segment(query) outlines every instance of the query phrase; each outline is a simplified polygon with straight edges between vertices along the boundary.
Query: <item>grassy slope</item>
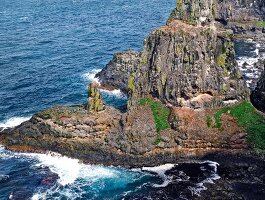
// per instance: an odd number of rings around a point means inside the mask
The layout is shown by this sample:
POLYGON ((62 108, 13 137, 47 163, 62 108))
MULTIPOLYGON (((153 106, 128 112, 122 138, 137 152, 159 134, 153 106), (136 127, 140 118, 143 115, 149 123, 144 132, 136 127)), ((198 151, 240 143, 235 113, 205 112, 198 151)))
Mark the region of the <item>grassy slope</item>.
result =
POLYGON ((168 108, 160 102, 154 100, 150 98, 144 98, 139 100, 139 105, 149 105, 151 110, 152 110, 156 126, 157 134, 158 132, 157 138, 155 142, 155 144, 159 144, 161 140, 160 134, 159 133, 163 130, 164 130, 171 127, 170 126, 168 120, 170 113, 170 109, 168 108))
POLYGON ((235 106, 234 106, 222 108, 222 109, 215 113, 214 117, 215 119, 215 128, 221 128, 222 125, 221 116, 224 113, 228 113, 232 116, 237 119, 239 125, 245 129, 248 134, 248 136, 249 142, 253 145, 256 150, 261 151, 265 150, 265 118, 259 113, 256 110, 250 102, 244 102, 240 104, 235 106))

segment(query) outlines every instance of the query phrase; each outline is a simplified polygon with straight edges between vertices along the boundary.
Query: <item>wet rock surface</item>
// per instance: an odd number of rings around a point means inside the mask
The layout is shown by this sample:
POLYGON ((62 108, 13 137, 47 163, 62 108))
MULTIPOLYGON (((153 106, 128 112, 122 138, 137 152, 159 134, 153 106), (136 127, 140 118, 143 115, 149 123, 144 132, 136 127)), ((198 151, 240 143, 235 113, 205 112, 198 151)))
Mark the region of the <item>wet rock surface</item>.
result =
POLYGON ((252 92, 251 97, 252 102, 254 106, 258 109, 263 112, 265 112, 265 72, 264 70, 260 78, 254 91, 252 92))

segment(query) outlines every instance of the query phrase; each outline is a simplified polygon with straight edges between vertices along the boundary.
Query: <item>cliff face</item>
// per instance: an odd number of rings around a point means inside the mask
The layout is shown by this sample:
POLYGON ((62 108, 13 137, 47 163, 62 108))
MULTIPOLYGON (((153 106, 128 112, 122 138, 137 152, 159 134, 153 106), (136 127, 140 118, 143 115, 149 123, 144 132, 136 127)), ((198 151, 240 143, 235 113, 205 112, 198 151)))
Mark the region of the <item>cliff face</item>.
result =
MULTIPOLYGON (((251 100, 253 104, 255 107, 263 112, 265 112, 265 70, 264 70, 259 80, 255 89, 252 93, 251 96, 251 100)), ((265 68, 265 65, 264 66, 265 68)))
MULTIPOLYGON (((101 83, 101 87, 112 88, 119 88, 129 96, 128 104, 129 108, 125 114, 103 104, 97 85, 91 83, 88 89, 88 106, 52 108, 34 115, 32 119, 15 128, 0 132, 0 141, 8 147, 17 150, 29 148, 54 151, 90 162, 112 165, 132 166, 175 162, 178 158, 200 157, 210 152, 235 150, 248 151, 250 147, 247 138, 259 148, 264 150, 264 144, 259 134, 265 131, 263 116, 258 115, 250 103, 241 101, 248 99, 249 94, 235 60, 233 36, 232 32, 214 24, 217 14, 223 10, 214 10, 220 6, 227 6, 224 1, 219 1, 220 5, 215 0, 185 1, 178 1, 176 18, 171 17, 167 24, 151 32, 144 42, 143 52, 139 53, 130 51, 115 54, 112 61, 97 75, 101 83)), ((261 81, 258 88, 263 92, 265 81, 261 81)), ((227 15, 238 16, 230 13, 227 15)))
POLYGON ((119 55, 120 59, 115 56, 113 61, 110 62, 105 69, 97 75, 103 84, 107 83, 121 89, 129 94, 129 106, 137 105, 138 100, 149 95, 176 106, 186 106, 194 108, 211 107, 220 107, 225 105, 230 102, 240 101, 246 99, 248 95, 245 83, 239 71, 235 58, 233 38, 231 32, 224 30, 220 30, 213 26, 207 26, 201 27, 189 25, 178 20, 173 20, 169 24, 154 31, 146 38, 142 54, 136 54, 131 52, 127 52, 119 55))
POLYGON ((188 0, 190 1, 184 0, 177 0, 177 5, 171 14, 168 23, 172 20, 176 19, 184 21, 190 24, 206 24, 210 22, 217 21, 222 22, 220 23, 226 24, 230 22, 236 22, 264 20, 265 18, 265 2, 262 0, 188 0))
POLYGON ((127 51, 129 52, 118 53, 114 54, 113 59, 107 64, 105 68, 96 75, 97 76, 95 77, 100 79, 101 85, 102 87, 111 88, 118 88, 125 93, 128 93, 128 80, 130 76, 138 67, 140 65, 141 57, 140 53, 131 51, 127 51))
POLYGON ((245 88, 245 84, 239 71, 235 59, 234 45, 231 33, 229 31, 219 30, 209 26, 203 27, 199 27, 188 25, 178 20, 174 20, 168 25, 160 28, 152 32, 146 40, 142 57, 142 64, 139 68, 139 72, 137 71, 131 75, 133 86, 129 86, 132 92, 131 99, 131 105, 137 104, 137 100, 149 94, 176 106, 186 106, 195 108, 206 107, 222 106, 229 101, 239 101, 244 100, 247 96, 247 92, 245 88))

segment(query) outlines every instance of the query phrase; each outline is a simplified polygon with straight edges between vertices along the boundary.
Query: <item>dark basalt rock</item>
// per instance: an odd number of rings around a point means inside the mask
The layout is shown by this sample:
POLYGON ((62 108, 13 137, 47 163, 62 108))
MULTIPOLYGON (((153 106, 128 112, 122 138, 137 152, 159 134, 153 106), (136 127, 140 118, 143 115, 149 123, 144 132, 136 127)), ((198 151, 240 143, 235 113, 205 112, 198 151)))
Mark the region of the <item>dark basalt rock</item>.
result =
POLYGON ((185 24, 175 19, 169 25, 160 28, 152 32, 145 41, 144 49, 142 55, 142 64, 135 73, 131 75, 131 81, 127 84, 131 91, 131 95, 129 99, 129 105, 135 105, 139 99, 144 97, 149 94, 164 101, 176 106, 186 106, 194 108, 213 107, 219 107, 223 106, 226 100, 235 100, 242 101, 248 97, 248 92, 244 81, 235 60, 234 44, 232 36, 230 32, 216 29, 209 26, 205 27, 197 27, 185 24))
POLYGON ((169 18, 168 23, 175 19, 184 21, 189 24, 197 25, 200 24, 204 25, 212 22, 217 21, 226 26, 229 22, 243 22, 252 21, 265 20, 265 2, 262 0, 192 0, 188 1, 184 0, 178 0, 176 8, 172 12, 169 18))
MULTIPOLYGON (((251 96, 251 100, 254 106, 258 109, 263 112, 265 112, 265 70, 264 70, 259 80, 255 89, 252 93, 251 96)), ((265 67, 265 62, 264 65, 265 67)))
POLYGON ((102 87, 108 88, 111 87, 118 88, 123 92, 126 94, 128 93, 128 80, 130 76, 138 67, 140 65, 141 57, 140 53, 132 51, 128 50, 130 51, 124 52, 122 52, 114 54, 113 59, 108 63, 104 69, 97 74, 96 73, 96 78, 99 78, 102 87))

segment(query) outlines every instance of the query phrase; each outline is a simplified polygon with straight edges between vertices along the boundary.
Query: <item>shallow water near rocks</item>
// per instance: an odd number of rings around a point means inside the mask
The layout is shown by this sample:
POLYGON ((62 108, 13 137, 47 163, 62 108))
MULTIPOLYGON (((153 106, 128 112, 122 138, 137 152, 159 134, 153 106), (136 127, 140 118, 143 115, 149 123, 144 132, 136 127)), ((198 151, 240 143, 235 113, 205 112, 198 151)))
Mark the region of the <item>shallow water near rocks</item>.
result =
POLYGON ((190 197, 194 195, 199 195, 201 191, 206 190, 205 183, 209 183, 213 184, 215 180, 219 179, 217 172, 217 168, 218 164, 210 161, 198 163, 170 164, 154 167, 144 167, 140 169, 127 169, 119 167, 108 167, 97 165, 82 164, 76 159, 69 158, 56 153, 41 154, 31 153, 16 153, 8 151, 0 146, 0 155, 1 159, 0 170, 0 199, 30 199, 34 200, 41 199, 118 199, 141 199, 145 197, 154 198, 159 194, 163 200, 163 196, 170 196, 175 199, 179 199, 190 197), (172 192, 172 187, 179 189, 172 192))
MULTIPOLYGON (((26 120, 36 112, 55 105, 79 104, 86 101, 86 93, 87 83, 93 79, 95 74, 112 58, 113 53, 130 49, 141 50, 144 39, 151 30, 164 24, 172 9, 175 5, 175 0, 162 1, 156 0, 50 0, 43 1, 34 0, 1 1, 0 13, 0 127, 6 128, 15 126, 26 120)), ((205 183, 213 183, 218 177, 216 169, 217 164, 210 162, 201 163, 171 164, 154 168, 132 169, 88 165, 82 164, 77 160, 68 158, 54 153, 45 155, 37 154, 23 154, 13 153, 0 146, 0 199, 34 199, 138 199, 158 197, 162 199, 167 197, 173 199, 186 199, 205 190, 205 183)), ((257 58, 257 44, 251 42, 245 45, 240 40, 237 44, 237 58, 240 62, 245 59, 257 58), (254 54, 248 55, 249 49, 254 54)), ((105 101, 109 104, 121 108, 126 104, 126 98, 119 91, 109 92, 103 91, 105 101)))

